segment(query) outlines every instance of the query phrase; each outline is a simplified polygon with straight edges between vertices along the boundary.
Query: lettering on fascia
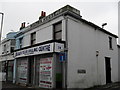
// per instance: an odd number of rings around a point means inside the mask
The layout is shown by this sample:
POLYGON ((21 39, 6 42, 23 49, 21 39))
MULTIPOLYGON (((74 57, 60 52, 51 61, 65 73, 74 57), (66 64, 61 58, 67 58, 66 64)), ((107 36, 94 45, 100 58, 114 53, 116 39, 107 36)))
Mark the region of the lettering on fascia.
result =
POLYGON ((45 51, 51 51, 51 45, 49 43, 48 45, 40 46, 28 49, 16 52, 15 55, 15 57, 22 55, 28 55, 37 53, 45 51))

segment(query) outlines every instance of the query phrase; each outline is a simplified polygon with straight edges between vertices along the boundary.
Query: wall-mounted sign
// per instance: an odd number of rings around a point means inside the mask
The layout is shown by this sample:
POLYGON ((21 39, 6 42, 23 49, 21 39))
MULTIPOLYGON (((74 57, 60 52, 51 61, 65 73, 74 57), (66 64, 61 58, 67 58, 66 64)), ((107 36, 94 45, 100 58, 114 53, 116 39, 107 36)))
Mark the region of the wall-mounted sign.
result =
POLYGON ((62 52, 60 51, 64 49, 64 44, 59 43, 55 43, 55 52, 62 52))
POLYGON ((49 44, 41 45, 34 47, 22 50, 15 52, 14 55, 16 57, 20 57, 34 55, 44 53, 54 52, 53 51, 53 43, 51 43, 49 44))
POLYGON ((53 83, 52 85, 53 81, 52 83, 52 66, 53 58, 51 57, 47 58, 44 58, 40 59, 40 75, 39 82, 39 86, 43 88, 52 88, 53 83))
POLYGON ((86 70, 82 69, 78 69, 77 73, 80 74, 86 74, 86 70))
POLYGON ((18 71, 17 69, 18 77, 18 82, 21 83, 25 83, 26 85, 27 81, 27 74, 28 70, 27 72, 28 68, 28 61, 26 60, 20 60, 18 63, 18 67, 17 65, 18 71))
POLYGON ((65 52, 61 52, 60 54, 59 52, 59 58, 60 62, 64 62, 66 60, 66 56, 67 57, 65 52))
POLYGON ((50 44, 39 45, 31 48, 25 49, 24 50, 19 50, 19 51, 17 51, 14 53, 14 55, 17 59, 18 57, 31 56, 31 55, 43 54, 43 53, 50 53, 50 52, 60 52, 61 49, 64 49, 64 44, 61 44, 61 43, 56 43, 55 41, 54 43, 49 43, 50 44), (54 45, 55 45, 55 51, 54 50, 53 48, 54 48, 54 45), (55 43, 55 44, 54 44, 55 43))

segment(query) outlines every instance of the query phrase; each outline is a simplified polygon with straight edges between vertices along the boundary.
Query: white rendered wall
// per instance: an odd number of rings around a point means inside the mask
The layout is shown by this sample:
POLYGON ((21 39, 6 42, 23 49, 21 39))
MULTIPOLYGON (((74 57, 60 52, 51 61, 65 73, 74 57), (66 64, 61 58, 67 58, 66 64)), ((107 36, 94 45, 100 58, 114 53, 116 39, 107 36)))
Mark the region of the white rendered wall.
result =
MULTIPOLYGON (((53 40, 53 24, 58 23, 56 22, 62 21, 62 26, 66 25, 64 23, 63 17, 62 16, 60 17, 50 21, 49 22, 38 27, 27 32, 22 36, 24 36, 23 41, 23 47, 31 46, 30 45, 30 37, 31 33, 36 32, 36 44, 39 43, 45 42, 46 41, 53 40)), ((63 28, 62 33, 62 40, 65 40, 65 29, 63 26, 62 30, 63 28)))
POLYGON ((118 66, 119 64, 118 69, 118 71, 119 75, 118 73, 119 80, 120 82, 120 47, 118 47, 118 66))
POLYGON ((11 49, 11 40, 7 40, 1 44, 1 49, 0 50, 2 51, 0 52, 2 56, 1 56, 1 61, 5 61, 5 60, 13 60, 14 58, 10 50, 11 49), (4 52, 4 45, 6 44, 6 50, 7 52, 4 52), (4 53, 3 52, 4 52, 4 53), (3 54, 2 53, 3 53, 3 54))
POLYGON ((3 51, 4 49, 4 45, 6 44, 6 50, 8 55, 9 52, 10 54, 10 45, 11 47, 10 42, 11 44, 10 40, 7 40, 3 43, 2 44, 2 52, 4 52, 5 55, 6 53, 6 52, 3 51))
POLYGON ((109 50, 109 35, 106 34, 98 30, 96 30, 92 27, 79 21, 75 21, 70 19, 68 19, 68 69, 67 80, 68 88, 85 88, 90 87, 96 85, 101 85, 106 83, 105 64, 105 57, 110 57, 111 59, 111 64, 112 72, 111 77, 113 82, 116 82, 118 79, 118 60, 117 43, 115 38, 113 36, 113 50, 109 50), (86 70, 86 74, 79 74, 77 73, 78 69, 86 70), (99 51, 99 55, 97 58, 96 55, 96 51, 99 51))

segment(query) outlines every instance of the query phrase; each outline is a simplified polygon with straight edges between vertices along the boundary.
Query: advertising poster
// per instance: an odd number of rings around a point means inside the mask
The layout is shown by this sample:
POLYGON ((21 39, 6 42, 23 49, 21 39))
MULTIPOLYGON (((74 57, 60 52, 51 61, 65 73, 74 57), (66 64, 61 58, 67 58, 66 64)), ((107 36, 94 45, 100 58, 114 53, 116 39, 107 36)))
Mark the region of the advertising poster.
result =
POLYGON ((40 59, 40 75, 39 82, 39 86, 43 88, 52 88, 52 64, 53 58, 51 57, 47 58, 44 58, 40 59))
POLYGON ((18 65, 18 74, 19 82, 22 83, 27 83, 27 68, 28 64, 27 60, 21 60, 18 65))

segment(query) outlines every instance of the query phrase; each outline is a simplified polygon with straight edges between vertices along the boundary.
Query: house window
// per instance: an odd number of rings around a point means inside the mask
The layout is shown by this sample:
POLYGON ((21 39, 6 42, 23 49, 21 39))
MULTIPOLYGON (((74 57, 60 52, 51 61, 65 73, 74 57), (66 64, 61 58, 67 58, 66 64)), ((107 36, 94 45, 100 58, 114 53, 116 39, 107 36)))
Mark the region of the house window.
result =
POLYGON ((112 37, 109 37, 109 48, 112 49, 113 49, 112 46, 112 37))
POLYGON ((19 45, 21 49, 23 45, 23 37, 19 39, 19 45))
POLYGON ((31 34, 31 45, 34 45, 36 42, 36 32, 32 33, 31 34))
POLYGON ((54 24, 54 40, 62 40, 62 22, 58 22, 60 23, 54 24))
POLYGON ((10 51, 12 52, 10 53, 14 52, 14 47, 11 47, 10 51))
POLYGON ((3 50, 5 54, 7 50, 7 47, 5 43, 3 47, 4 47, 3 50))
POLYGON ((11 40, 11 45, 14 46, 15 46, 15 40, 11 40))

